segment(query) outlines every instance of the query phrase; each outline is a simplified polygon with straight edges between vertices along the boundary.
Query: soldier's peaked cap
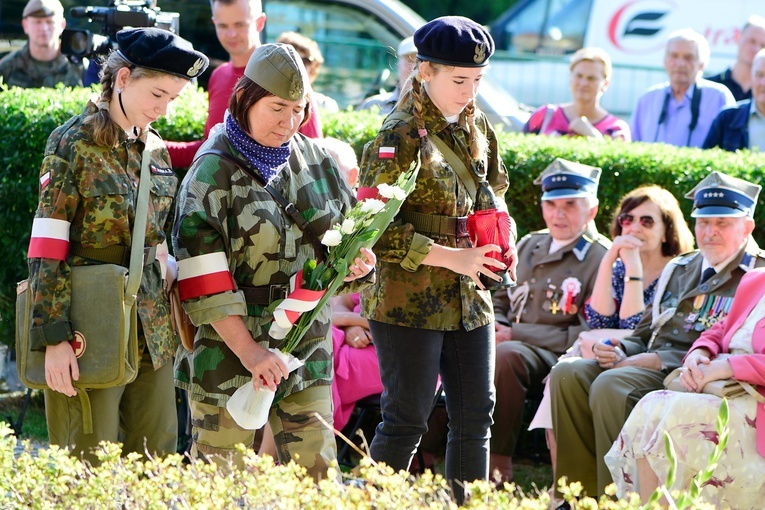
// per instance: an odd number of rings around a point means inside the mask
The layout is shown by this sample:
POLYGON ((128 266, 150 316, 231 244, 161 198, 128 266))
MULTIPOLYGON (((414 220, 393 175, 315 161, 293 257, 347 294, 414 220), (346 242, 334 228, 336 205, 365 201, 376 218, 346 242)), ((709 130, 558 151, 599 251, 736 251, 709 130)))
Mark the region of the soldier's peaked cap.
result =
POLYGON ((118 46, 117 51, 122 57, 133 65, 167 73, 187 79, 192 79, 202 74, 206 69, 209 63, 208 58, 202 53, 195 50, 190 42, 166 30, 152 27, 146 28, 133 28, 120 30, 116 35, 118 46))
POLYGON ((761 186, 717 171, 713 171, 684 196, 693 201, 693 210, 691 216, 695 218, 712 217, 752 217, 761 188, 761 186))
POLYGON ((541 185, 543 193, 542 200, 550 200, 568 198, 581 198, 591 196, 596 197, 601 170, 600 168, 569 161, 558 157, 549 165, 543 171, 535 180, 534 184, 541 185))

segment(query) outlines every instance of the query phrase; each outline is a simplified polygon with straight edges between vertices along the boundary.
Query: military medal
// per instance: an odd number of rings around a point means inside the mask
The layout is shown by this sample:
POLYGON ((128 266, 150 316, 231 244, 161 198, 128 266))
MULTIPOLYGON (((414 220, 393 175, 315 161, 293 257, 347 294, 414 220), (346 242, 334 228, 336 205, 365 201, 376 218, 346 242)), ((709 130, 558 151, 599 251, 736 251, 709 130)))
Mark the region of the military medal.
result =
POLYGON ((578 307, 573 302, 575 298, 581 291, 581 283, 576 277, 567 277, 561 284, 561 290, 564 291, 558 306, 565 314, 574 314, 578 311, 578 307))
POLYGON ((707 296, 704 294, 700 294, 694 299, 692 311, 686 316, 685 321, 684 330, 687 332, 692 330, 694 323, 698 320, 700 313, 701 308, 707 296))

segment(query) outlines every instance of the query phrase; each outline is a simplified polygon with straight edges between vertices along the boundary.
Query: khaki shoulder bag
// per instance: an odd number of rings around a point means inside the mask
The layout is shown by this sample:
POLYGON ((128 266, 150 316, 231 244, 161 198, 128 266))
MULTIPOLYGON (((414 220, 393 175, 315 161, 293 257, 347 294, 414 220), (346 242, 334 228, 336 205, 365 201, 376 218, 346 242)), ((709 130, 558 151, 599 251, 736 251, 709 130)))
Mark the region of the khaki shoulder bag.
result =
MULTIPOLYGON (((148 212, 149 191, 151 180, 149 169, 151 148, 148 140, 143 154, 135 222, 133 229, 129 270, 122 265, 106 263, 102 264, 70 267, 72 288, 69 320, 76 335, 71 344, 77 355, 80 379, 74 383, 83 407, 83 427, 86 434, 92 432, 92 419, 86 390, 113 387, 129 384, 136 378, 140 363, 137 336, 137 295, 143 271, 144 244, 148 212)), ((32 389, 48 389, 45 376, 45 351, 31 351, 30 340, 32 297, 27 279, 17 285, 16 320, 17 371, 22 383, 32 389)))

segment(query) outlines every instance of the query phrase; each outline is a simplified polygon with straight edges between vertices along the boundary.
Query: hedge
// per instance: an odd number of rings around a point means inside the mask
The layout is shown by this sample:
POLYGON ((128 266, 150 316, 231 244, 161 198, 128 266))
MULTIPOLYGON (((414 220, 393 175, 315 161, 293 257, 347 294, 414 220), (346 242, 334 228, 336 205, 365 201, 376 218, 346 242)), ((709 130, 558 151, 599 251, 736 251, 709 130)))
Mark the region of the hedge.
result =
MULTIPOLYGON (((762 180, 765 157, 757 153, 677 148, 658 144, 626 143, 608 140, 601 142, 580 138, 557 138, 499 132, 498 136, 503 159, 508 167, 510 186, 506 198, 510 212, 517 221, 520 235, 544 227, 539 204, 540 190, 532 182, 550 162, 559 157, 601 167, 603 171, 599 187, 600 209, 596 222, 603 233, 607 233, 613 212, 622 196, 639 185, 653 183, 667 188, 679 199, 688 219, 692 202, 683 198, 684 194, 712 170, 719 170, 757 183, 762 180)), ((47 136, 57 126, 82 109, 87 97, 95 93, 88 89, 13 89, 0 93, 0 219, 6 233, 0 240, 0 260, 5 261, 0 270, 0 340, 12 342, 14 313, 15 283, 27 276, 26 251, 37 197, 39 169, 47 136)), ((203 90, 193 89, 182 95, 175 103, 173 113, 154 124, 166 140, 189 140, 201 136, 206 115, 206 96, 203 90)), ((364 144, 374 136, 381 124, 381 118, 371 112, 344 111, 322 118, 325 134, 349 141, 360 156, 364 144)), ((754 233, 755 239, 765 241, 765 207, 759 206, 754 213, 758 226, 754 233)))

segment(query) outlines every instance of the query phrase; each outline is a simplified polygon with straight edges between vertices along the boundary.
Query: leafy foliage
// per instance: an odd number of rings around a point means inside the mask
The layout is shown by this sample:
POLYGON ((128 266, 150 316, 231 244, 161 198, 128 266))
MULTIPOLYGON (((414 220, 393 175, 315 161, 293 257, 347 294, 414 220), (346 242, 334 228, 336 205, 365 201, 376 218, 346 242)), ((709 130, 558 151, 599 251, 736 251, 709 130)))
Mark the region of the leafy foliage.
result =
MULTIPOLYGON (((626 143, 608 140, 597 142, 582 138, 559 138, 499 132, 498 137, 503 159, 507 167, 510 181, 506 199, 509 211, 517 222, 520 236, 544 227, 540 205, 540 189, 532 182, 557 156, 602 168, 599 190, 600 207, 596 223, 601 231, 607 233, 615 210, 622 196, 639 185, 654 183, 667 188, 680 202, 686 217, 690 219, 691 201, 682 197, 713 169, 758 183, 762 181, 765 167, 765 156, 758 153, 678 148, 659 144, 626 143)), ((88 96, 94 93, 87 89, 13 89, 0 94, 0 219, 6 234, 0 238, 0 260, 5 261, 0 270, 0 339, 7 342, 13 341, 14 284, 27 276, 26 253, 37 196, 39 169, 46 140, 52 130, 82 109, 88 96)), ((160 120, 154 125, 166 140, 185 140, 201 138, 206 117, 206 98, 203 90, 189 90, 177 100, 172 114, 160 120)), ((381 117, 370 111, 343 111, 332 115, 322 114, 324 134, 350 142, 360 159, 364 145, 374 137, 382 123, 381 117)), ((765 240, 765 208, 761 205, 755 211, 755 239, 765 240)))

